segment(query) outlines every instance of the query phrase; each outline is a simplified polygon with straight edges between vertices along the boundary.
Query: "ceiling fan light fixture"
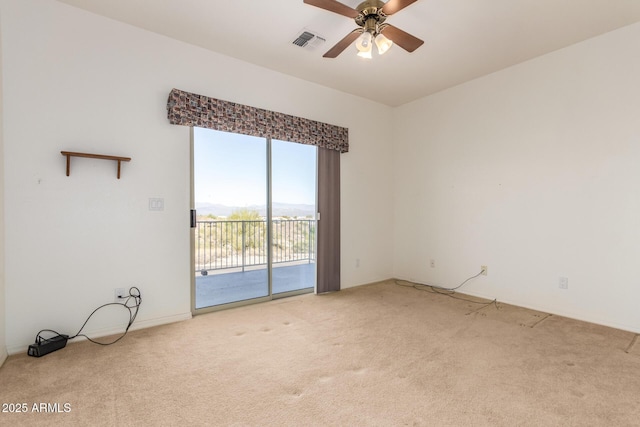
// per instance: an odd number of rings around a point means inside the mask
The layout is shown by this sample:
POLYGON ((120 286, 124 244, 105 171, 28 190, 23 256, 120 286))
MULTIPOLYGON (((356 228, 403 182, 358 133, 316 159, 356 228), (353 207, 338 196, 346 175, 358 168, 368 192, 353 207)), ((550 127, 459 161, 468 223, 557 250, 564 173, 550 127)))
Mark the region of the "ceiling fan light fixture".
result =
POLYGON ((372 46, 371 47, 372 41, 372 34, 367 31, 363 31, 363 32, 358 38, 356 41, 356 47, 360 53, 364 52, 368 52, 370 53, 372 46))
POLYGON ((393 44, 393 42, 385 36, 381 33, 377 35, 375 39, 375 43, 378 49, 378 53, 379 55, 383 55, 385 53, 390 49, 393 44))
POLYGON ((357 56, 367 59, 372 59, 372 50, 370 49, 367 51, 362 51, 358 52, 357 56))

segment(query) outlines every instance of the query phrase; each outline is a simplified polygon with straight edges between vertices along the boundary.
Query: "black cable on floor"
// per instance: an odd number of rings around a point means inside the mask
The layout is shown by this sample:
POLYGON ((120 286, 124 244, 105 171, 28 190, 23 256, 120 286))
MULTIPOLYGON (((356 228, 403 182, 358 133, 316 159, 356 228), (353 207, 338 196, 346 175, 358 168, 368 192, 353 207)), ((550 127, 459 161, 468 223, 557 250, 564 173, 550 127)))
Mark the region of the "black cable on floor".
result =
POLYGON ((456 296, 456 292, 455 291, 463 286, 469 281, 482 275, 482 270, 479 273, 466 279, 456 287, 448 288, 438 286, 412 282, 401 280, 411 284, 407 285, 399 284, 400 280, 395 280, 395 285, 406 287, 412 287, 418 290, 443 295, 455 299, 475 304, 485 305, 483 306, 495 305, 497 309, 497 298, 489 302, 482 302, 456 296))
MULTIPOLYGON (((124 337, 135 320, 137 316, 142 300, 140 290, 136 287, 131 287, 129 290, 129 295, 123 303, 110 303, 104 304, 95 309, 88 317, 75 335, 67 338, 69 340, 82 336, 91 342, 96 344, 105 346, 114 344, 124 337), (102 308, 113 305, 124 306, 129 312, 129 321, 125 329, 124 333, 112 342, 104 343, 96 341, 86 335, 81 333, 84 328, 94 314, 102 308)), ((66 337, 66 336, 50 329, 42 329, 36 336, 35 343, 39 344, 46 339, 51 339, 60 336, 66 337), (49 338, 45 338, 40 335, 44 332, 49 332, 54 334, 54 336, 49 338)))

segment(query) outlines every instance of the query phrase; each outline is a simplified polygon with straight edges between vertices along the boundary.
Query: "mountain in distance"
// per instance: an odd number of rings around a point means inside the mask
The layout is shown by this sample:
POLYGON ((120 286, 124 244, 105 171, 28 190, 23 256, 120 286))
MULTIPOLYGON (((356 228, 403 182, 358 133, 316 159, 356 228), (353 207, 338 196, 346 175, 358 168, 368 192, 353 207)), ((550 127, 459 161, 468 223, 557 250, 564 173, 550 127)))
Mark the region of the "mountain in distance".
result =
MULTIPOLYGON (((197 215, 212 215, 220 217, 228 217, 235 211, 245 209, 258 211, 260 216, 266 217, 266 205, 232 206, 228 206, 220 204, 202 203, 197 202, 195 205, 197 215)), ((273 203, 272 213, 273 217, 300 217, 313 216, 315 211, 314 205, 302 204, 297 204, 277 203, 273 203)))

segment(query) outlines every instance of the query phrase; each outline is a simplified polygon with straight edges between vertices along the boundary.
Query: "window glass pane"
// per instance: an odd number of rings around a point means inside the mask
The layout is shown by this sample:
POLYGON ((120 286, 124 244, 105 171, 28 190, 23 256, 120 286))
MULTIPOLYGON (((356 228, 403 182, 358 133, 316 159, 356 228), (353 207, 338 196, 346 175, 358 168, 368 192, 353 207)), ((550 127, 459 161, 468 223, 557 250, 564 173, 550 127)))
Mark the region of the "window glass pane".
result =
POLYGON ((272 227, 273 243, 272 248, 273 260, 272 281, 274 294, 303 289, 314 288, 315 282, 316 224, 315 220, 316 204, 316 147, 302 144, 272 140, 272 227))

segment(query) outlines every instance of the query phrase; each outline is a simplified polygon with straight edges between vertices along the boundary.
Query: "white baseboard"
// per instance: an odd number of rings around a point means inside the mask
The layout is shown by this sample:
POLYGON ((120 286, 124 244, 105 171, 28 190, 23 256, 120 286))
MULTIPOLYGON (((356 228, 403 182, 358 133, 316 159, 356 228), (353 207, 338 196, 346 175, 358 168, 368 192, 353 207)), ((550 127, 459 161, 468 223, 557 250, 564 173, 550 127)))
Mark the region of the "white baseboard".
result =
MULTIPOLYGON (((191 319, 192 315, 191 312, 170 316, 157 318, 139 321, 137 321, 131 326, 130 331, 148 328, 165 324, 173 323, 191 319)), ((85 333, 92 338, 97 338, 119 334, 123 333, 123 327, 111 328, 89 331, 85 333)), ((8 355, 13 355, 27 352, 28 347, 31 343, 25 345, 9 347, 7 349, 8 355)), ((73 340, 75 342, 79 342, 87 339, 83 337, 79 337, 73 340)), ((0 360, 2 360, 0 355, 0 360)))
MULTIPOLYGON (((140 321, 133 324, 130 330, 134 330, 143 329, 156 326, 178 322, 191 319, 193 314, 190 312, 185 313, 164 317, 140 321)), ((108 334, 102 336, 117 334, 120 330, 116 330, 108 334)))

